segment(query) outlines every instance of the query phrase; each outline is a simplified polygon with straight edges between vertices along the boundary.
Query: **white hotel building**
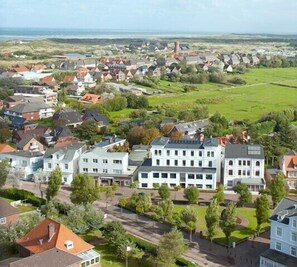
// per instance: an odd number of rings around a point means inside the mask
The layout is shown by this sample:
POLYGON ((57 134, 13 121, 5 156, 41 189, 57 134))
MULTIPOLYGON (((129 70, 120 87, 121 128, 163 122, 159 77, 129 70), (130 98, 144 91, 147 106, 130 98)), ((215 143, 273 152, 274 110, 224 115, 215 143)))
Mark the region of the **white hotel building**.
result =
POLYGON ((145 160, 143 164, 139 167, 138 172, 139 188, 153 188, 155 184, 161 185, 165 182, 170 188, 179 185, 183 188, 194 186, 200 189, 216 189, 217 182, 220 180, 221 162, 221 147, 218 143, 218 139, 214 138, 209 138, 202 141, 190 139, 172 140, 166 137, 158 137, 151 143, 151 158, 145 160))
POLYGON ((271 224, 270 237, 270 248, 261 254, 260 261, 260 267, 297 267, 297 201, 289 198, 283 198, 274 211, 270 219, 271 224))

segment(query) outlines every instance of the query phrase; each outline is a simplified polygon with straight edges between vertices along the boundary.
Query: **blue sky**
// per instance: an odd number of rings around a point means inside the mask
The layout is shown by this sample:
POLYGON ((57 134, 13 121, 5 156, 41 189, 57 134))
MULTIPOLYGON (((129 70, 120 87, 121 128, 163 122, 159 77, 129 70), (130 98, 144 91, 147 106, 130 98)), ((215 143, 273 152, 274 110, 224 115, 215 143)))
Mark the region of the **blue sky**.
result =
POLYGON ((114 29, 136 30, 206 32, 245 33, 297 33, 297 0, 0 0, 0 27, 25 27, 58 28, 81 28, 114 29))

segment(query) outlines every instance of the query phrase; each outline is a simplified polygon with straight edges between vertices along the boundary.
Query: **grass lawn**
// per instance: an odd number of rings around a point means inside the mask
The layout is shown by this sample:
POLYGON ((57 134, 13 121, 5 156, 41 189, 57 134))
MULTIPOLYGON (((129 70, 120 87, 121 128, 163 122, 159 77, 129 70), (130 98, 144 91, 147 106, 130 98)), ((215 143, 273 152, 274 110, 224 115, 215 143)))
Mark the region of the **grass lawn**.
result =
MULTIPOLYGON (((231 238, 231 242, 237 242, 250 236, 254 234, 255 234, 257 224, 255 214, 255 210, 256 209, 252 208, 240 207, 242 208, 237 208, 237 216, 240 218, 245 218, 249 221, 247 227, 245 227, 239 226, 232 234, 231 238)), ((197 231, 203 231, 204 235, 206 233, 207 229, 204 217, 205 217, 206 212, 207 208, 206 206, 200 206, 196 205, 195 207, 198 213, 200 219, 199 219, 197 231)), ((218 228, 217 233, 215 237, 215 241, 222 244, 226 244, 226 240, 224 234, 220 228, 218 228)), ((187 206, 183 205, 175 205, 175 210, 182 212, 181 211, 187 206)), ((262 225, 262 229, 268 227, 270 223, 267 223, 262 225)), ((220 207, 220 211, 222 211, 224 207, 220 207)))
MULTIPOLYGON (((35 210, 37 209, 30 204, 21 205, 23 204, 19 205, 18 204, 17 209, 21 212, 19 213, 23 213, 35 210)), ((13 200, 6 198, 1 197, 2 199, 8 203, 10 203, 14 201, 15 200, 13 200)))

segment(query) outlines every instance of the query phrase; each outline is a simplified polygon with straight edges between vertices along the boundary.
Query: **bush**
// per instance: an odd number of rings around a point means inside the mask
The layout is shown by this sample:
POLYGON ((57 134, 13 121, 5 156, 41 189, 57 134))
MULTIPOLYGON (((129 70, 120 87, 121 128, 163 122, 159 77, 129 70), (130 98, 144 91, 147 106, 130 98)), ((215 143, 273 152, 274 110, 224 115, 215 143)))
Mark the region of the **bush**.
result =
POLYGON ((143 250, 154 255, 156 255, 156 252, 157 246, 149 242, 139 238, 132 235, 128 234, 129 239, 133 242, 135 243, 138 248, 143 250))
POLYGON ((1 189, 0 192, 0 196, 6 198, 8 198, 14 200, 26 200, 26 202, 31 204, 36 207, 39 207, 45 204, 46 200, 38 197, 37 197, 31 192, 25 190, 14 188, 9 188, 7 189, 1 189))
POLYGON ((196 267, 196 264, 191 262, 191 261, 185 259, 180 257, 180 259, 179 257, 176 261, 176 265, 178 266, 187 267, 196 267))
POLYGON ((234 84, 238 84, 243 85, 247 83, 244 79, 237 77, 233 77, 227 80, 227 82, 234 84))

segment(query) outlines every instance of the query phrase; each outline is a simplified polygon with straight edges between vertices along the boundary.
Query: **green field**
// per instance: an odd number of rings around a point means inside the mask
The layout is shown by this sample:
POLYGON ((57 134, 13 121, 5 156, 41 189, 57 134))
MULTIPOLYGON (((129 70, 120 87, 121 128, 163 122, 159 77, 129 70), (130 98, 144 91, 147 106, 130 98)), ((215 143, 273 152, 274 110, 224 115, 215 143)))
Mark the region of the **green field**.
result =
MULTIPOLYGON (((242 208, 237 208, 237 217, 242 218, 248 219, 248 223, 247 227, 243 227, 239 226, 232 234, 231 238, 231 242, 237 242, 239 241, 255 234, 257 224, 255 214, 255 210, 254 208, 250 208, 240 207, 242 208)), ((197 231, 203 231, 204 234, 206 234, 207 229, 205 221, 205 216, 207 208, 206 206, 197 206, 199 205, 195 206, 199 217, 198 228, 197 226, 197 231)), ((218 228, 217 233, 215 237, 215 241, 222 244, 226 244, 226 240, 224 234, 220 228, 218 228)), ((175 205, 175 210, 179 211, 180 213, 185 207, 185 205, 175 205)), ((269 226, 268 222, 267 224, 262 225, 262 229, 269 226)), ((220 207, 220 211, 224 208, 220 207)))

